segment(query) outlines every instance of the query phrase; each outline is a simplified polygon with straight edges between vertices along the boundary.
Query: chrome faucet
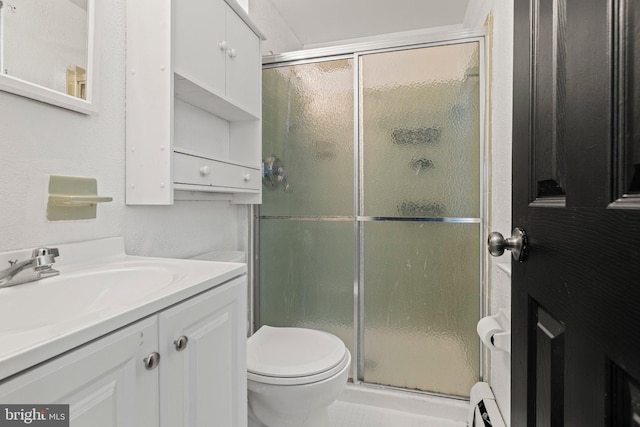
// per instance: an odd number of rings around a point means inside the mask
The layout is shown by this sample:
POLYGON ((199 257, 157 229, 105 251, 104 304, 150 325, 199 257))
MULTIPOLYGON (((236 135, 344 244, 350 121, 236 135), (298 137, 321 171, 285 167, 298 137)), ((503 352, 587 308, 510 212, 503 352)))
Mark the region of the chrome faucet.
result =
POLYGON ((58 275, 59 272, 51 267, 55 261, 55 257, 59 256, 59 252, 57 248, 40 248, 32 250, 32 258, 23 261, 13 260, 9 261, 10 267, 4 270, 0 271, 0 288, 12 286, 38 280, 49 277, 58 275))

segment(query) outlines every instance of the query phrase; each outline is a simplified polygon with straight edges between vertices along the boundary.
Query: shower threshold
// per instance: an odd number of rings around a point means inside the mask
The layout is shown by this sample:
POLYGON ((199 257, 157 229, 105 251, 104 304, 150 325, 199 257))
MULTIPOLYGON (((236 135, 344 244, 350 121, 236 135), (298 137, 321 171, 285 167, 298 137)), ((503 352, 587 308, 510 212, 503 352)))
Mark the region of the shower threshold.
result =
POLYGON ((469 407, 468 400, 419 393, 366 384, 348 384, 337 400, 329 409, 332 423, 332 427, 348 426, 353 427, 388 427, 413 426, 419 421, 421 425, 427 426, 450 427, 466 426, 469 407))

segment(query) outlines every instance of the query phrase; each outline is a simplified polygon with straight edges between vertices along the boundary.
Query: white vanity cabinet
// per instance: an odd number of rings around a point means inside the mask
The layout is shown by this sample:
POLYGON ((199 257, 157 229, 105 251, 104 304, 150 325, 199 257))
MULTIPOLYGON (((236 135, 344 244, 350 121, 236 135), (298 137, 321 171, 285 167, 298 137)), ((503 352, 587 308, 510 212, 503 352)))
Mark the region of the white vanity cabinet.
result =
POLYGON ((235 0, 137 0, 127 3, 126 200, 127 204, 165 205, 174 203, 174 198, 194 200, 224 199, 236 203, 261 203, 261 68, 260 41, 263 36, 235 0))
POLYGON ((157 393, 159 381, 157 371, 147 371, 142 360, 158 349, 157 319, 153 317, 139 322, 28 371, 0 384, 0 401, 4 404, 49 404, 62 403, 70 405, 70 426, 77 427, 158 427, 159 411, 157 393))
POLYGON ((23 404, 70 404, 71 427, 202 427, 209 426, 232 427, 247 427, 246 356, 246 276, 242 276, 163 310, 153 315, 39 365, 0 383, 0 402, 23 404), (150 361, 149 356, 159 356, 157 365, 150 361))
POLYGON ((161 427, 247 426, 246 360, 246 281, 239 280, 220 289, 215 289, 167 310, 159 314, 160 347, 166 354, 160 364, 160 391, 161 427))

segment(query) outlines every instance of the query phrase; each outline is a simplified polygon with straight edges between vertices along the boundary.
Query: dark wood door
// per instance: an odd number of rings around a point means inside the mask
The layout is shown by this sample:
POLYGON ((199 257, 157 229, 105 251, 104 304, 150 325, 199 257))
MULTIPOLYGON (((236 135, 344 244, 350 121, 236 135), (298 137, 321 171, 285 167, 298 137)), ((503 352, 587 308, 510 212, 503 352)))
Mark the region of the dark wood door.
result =
POLYGON ((513 171, 513 225, 525 230, 529 239, 529 253, 525 263, 512 262, 512 427, 533 426, 640 426, 640 18, 640 0, 515 0, 513 171))

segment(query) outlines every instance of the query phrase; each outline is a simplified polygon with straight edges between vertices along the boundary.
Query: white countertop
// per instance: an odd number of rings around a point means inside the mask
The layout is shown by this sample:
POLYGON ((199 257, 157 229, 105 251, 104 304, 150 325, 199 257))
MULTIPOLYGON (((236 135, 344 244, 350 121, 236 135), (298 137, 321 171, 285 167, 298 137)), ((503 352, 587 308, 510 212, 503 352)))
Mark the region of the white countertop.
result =
MULTIPOLYGON (((0 380, 4 379, 115 330, 139 320, 237 277, 246 275, 247 264, 129 256, 125 254, 123 239, 118 237, 85 242, 50 246, 59 248, 60 254, 52 268, 60 271, 60 275, 25 284, 0 289, 0 380), (133 280, 124 287, 102 283, 122 283, 127 277, 133 280)), ((10 259, 24 260, 31 257, 31 250, 0 252, 0 270, 4 269, 10 259)))

